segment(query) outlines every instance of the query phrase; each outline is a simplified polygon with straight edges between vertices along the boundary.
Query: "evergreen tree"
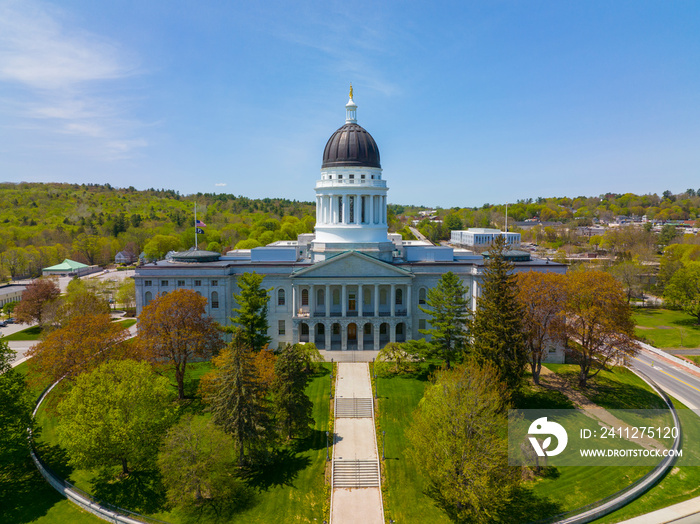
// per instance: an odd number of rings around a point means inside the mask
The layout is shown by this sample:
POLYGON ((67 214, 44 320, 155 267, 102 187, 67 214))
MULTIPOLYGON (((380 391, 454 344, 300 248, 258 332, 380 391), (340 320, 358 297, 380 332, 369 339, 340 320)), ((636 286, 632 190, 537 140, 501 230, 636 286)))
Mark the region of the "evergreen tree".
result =
POLYGON ((287 345, 279 354, 275 363, 275 377, 272 384, 272 400, 278 424, 282 435, 289 439, 295 436, 305 436, 314 421, 312 414, 313 405, 305 391, 310 376, 305 372, 306 358, 298 345, 287 345))
POLYGON ((477 306, 471 332, 471 352, 479 363, 492 362, 500 374, 500 380, 506 384, 511 392, 520 387, 528 360, 522 328, 523 309, 517 298, 518 290, 512 264, 505 258, 506 246, 504 237, 498 236, 489 252, 485 265, 481 295, 477 301, 477 306))
POLYGON ((452 272, 444 273, 436 286, 428 291, 426 299, 427 308, 419 306, 421 310, 431 316, 430 323, 431 328, 418 330, 421 334, 430 335, 434 353, 444 360, 448 369, 450 368, 450 363, 459 359, 465 348, 469 316, 469 310, 465 296, 467 290, 462 281, 452 272))
POLYGON ((258 374, 254 361, 255 355, 246 346, 244 332, 239 328, 235 328, 231 345, 213 360, 218 368, 213 378, 210 393, 206 399, 210 406, 214 422, 233 438, 235 450, 240 464, 246 463, 249 458, 253 458, 265 449, 271 437, 271 422, 268 403, 266 399, 267 390, 258 374))
POLYGON ((233 310, 239 315, 231 320, 243 328, 245 344, 254 351, 258 351, 270 342, 272 338, 267 335, 268 328, 267 315, 270 290, 266 290, 261 287, 263 276, 255 273, 244 273, 238 279, 237 283, 241 293, 233 296, 239 308, 233 310))
POLYGON ((0 428, 3 428, 0 432, 0 482, 5 478, 5 468, 9 468, 25 459, 29 450, 29 442, 27 438, 27 428, 34 425, 32 415, 32 401, 25 382, 24 376, 11 366, 16 354, 9 346, 7 342, 0 340, 0 428))

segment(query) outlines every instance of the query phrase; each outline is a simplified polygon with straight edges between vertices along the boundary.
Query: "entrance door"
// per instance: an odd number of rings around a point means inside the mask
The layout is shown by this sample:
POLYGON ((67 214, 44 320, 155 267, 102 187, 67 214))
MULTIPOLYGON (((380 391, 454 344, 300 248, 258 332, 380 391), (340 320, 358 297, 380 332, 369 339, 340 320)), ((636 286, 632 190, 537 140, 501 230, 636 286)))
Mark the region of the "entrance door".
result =
POLYGON ((356 342, 357 340, 357 329, 356 324, 353 323, 348 325, 348 341, 356 342))

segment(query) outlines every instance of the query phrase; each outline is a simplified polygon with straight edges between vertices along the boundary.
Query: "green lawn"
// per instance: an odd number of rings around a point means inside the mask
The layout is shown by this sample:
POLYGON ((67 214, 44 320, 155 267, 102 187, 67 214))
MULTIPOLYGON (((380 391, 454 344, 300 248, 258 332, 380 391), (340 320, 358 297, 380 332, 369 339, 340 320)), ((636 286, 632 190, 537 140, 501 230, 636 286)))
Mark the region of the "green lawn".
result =
POLYGON ((682 311, 663 309, 642 308, 634 310, 634 319, 637 325, 635 332, 638 337, 645 340, 653 346, 661 348, 695 348, 700 347, 700 327, 697 323, 697 319, 682 311))
POLYGON ((122 327, 122 328, 127 329, 136 324, 137 320, 138 319, 132 318, 130 319, 120 320, 116 322, 122 327))
MULTIPOLYGON (((240 523, 297 522, 321 522, 327 518, 329 492, 325 485, 326 457, 326 431, 328 426, 330 375, 330 364, 324 364, 320 371, 312 378, 306 392, 314 403, 315 426, 309 437, 296 441, 280 450, 276 458, 264 468, 248 476, 247 483, 254 489, 255 495, 251 500, 248 508, 236 514, 230 522, 240 523)), ((132 475, 132 481, 108 482, 98 477, 97 472, 71 468, 56 442, 55 429, 57 421, 49 405, 40 411, 39 418, 42 428, 41 440, 46 447, 41 456, 60 474, 64 475, 79 488, 97 495, 102 499, 174 524, 190 522, 190 517, 164 507, 163 491, 156 472, 144 472, 139 475, 132 475)), ((189 365, 185 394, 191 398, 181 405, 181 412, 191 412, 199 416, 210 416, 203 412, 201 401, 197 396, 197 388, 200 377, 212 368, 208 361, 189 365)), ((200 520, 203 524, 214 521, 205 517, 200 520)))
MULTIPOLYGON (((416 375, 377 377, 377 388, 379 397, 378 406, 378 432, 386 431, 385 440, 384 483, 383 487, 385 515, 399 523, 447 523, 451 520, 424 492, 427 485, 419 473, 416 465, 404 453, 408 444, 404 434, 404 430, 420 400, 427 384, 427 372, 416 375)), ((378 441, 381 448, 381 437, 378 441)))
POLYGON ((9 341, 36 341, 40 339, 42 331, 41 327, 37 326, 32 326, 16 333, 1 338, 0 340, 9 341))
POLYGON ((690 499, 700 496, 700 469, 697 465, 700 461, 700 442, 694 436, 700 435, 700 418, 694 411, 686 409, 684 405, 675 399, 672 399, 679 415, 685 437, 682 441, 683 456, 679 458, 672 469, 656 486, 636 500, 619 510, 596 522, 605 523, 615 523, 690 499))

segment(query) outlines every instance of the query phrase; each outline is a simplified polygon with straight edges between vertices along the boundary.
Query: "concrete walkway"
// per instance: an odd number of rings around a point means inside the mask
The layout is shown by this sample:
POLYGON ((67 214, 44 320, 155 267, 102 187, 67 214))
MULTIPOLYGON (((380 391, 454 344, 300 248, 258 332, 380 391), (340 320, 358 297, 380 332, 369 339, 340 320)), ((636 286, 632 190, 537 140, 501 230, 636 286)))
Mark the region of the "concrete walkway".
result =
POLYGON ((656 511, 621 522, 620 524, 665 524, 669 523, 680 524, 692 524, 700 522, 700 498, 694 498, 656 511))
POLYGON ((331 502, 331 524, 383 524, 384 520, 376 439, 369 367, 367 363, 339 363, 336 379, 334 442, 331 502))

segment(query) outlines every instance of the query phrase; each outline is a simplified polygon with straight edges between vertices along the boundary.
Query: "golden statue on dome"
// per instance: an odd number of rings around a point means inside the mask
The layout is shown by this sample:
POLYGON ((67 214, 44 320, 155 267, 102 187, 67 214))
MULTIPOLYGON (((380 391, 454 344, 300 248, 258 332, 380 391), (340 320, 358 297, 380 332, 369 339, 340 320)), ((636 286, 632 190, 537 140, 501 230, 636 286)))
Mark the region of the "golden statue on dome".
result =
POLYGON ((353 89, 352 84, 350 84, 349 97, 352 101, 353 97, 353 89))

